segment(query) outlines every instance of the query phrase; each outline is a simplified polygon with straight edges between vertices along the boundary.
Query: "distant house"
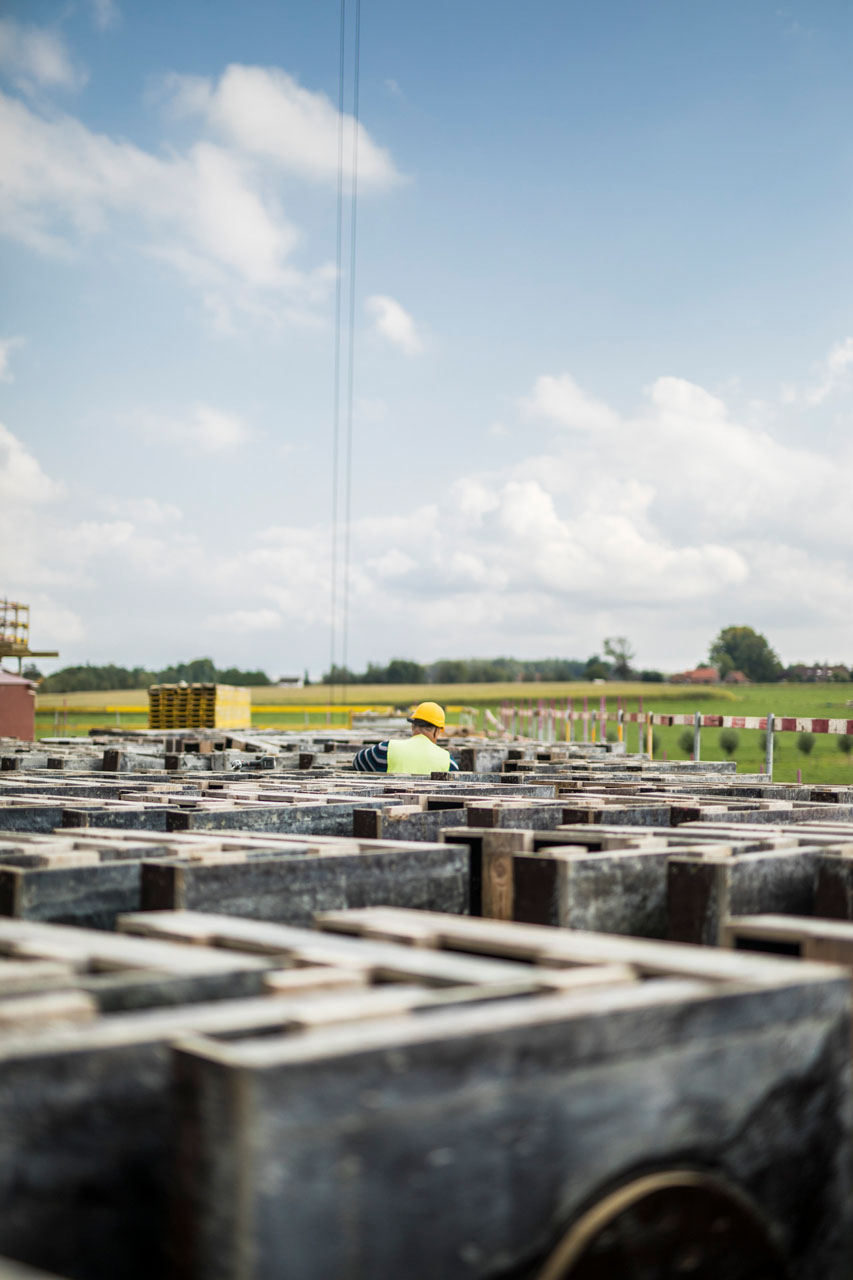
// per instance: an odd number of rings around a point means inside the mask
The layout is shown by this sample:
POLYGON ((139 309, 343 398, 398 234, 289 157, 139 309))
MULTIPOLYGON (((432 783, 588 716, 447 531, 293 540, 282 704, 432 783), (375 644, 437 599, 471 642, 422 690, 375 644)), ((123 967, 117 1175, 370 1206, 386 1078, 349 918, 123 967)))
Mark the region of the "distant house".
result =
POLYGON ((289 687, 300 688, 304 687, 304 677, 299 675, 282 675, 277 678, 276 685, 289 687))
POLYGON ((798 663, 789 667, 784 674, 786 679, 791 679, 804 682, 824 682, 832 680, 845 682, 849 680, 851 676, 850 668, 842 664, 831 665, 826 663, 809 665, 798 663))
POLYGON ((692 685, 707 685, 719 683, 720 677, 718 668, 710 666, 701 666, 695 669, 677 674, 670 677, 670 683, 692 685))
POLYGON ((743 685, 750 683, 749 679, 741 670, 731 670, 724 678, 724 683, 728 684, 743 685))

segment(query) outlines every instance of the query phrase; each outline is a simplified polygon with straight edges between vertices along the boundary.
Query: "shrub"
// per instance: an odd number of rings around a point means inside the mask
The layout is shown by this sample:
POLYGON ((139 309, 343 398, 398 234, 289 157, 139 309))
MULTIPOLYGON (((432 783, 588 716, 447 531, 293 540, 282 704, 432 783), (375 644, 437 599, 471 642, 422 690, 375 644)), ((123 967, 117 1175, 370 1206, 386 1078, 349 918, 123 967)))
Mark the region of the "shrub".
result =
POLYGON ((724 728, 719 735, 719 745, 729 759, 732 757, 738 745, 740 736, 737 730, 730 728, 724 728))
POLYGON ((686 727, 679 735, 677 742, 679 749, 685 756, 689 758, 693 752, 694 744, 694 731, 686 727))
POLYGON ((853 749, 853 735, 843 734, 845 735, 840 735, 837 741, 837 746, 840 751, 849 758, 853 749))
POLYGON ((805 756, 809 756, 813 749, 815 742, 815 735, 810 732, 800 732, 797 737, 796 744, 797 750, 805 756))

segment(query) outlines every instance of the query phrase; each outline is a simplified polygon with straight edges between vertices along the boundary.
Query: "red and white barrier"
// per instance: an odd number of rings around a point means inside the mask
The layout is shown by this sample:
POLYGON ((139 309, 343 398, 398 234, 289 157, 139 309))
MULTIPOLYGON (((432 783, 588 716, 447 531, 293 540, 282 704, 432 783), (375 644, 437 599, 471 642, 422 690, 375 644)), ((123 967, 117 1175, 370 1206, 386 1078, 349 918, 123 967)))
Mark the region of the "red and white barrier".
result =
MULTIPOLYGON (((853 735, 853 719, 838 719, 782 717, 774 715, 774 732, 805 732, 853 735)), ((748 730, 767 730, 767 717, 700 715, 699 720, 700 727, 734 728, 748 730)), ((649 723, 660 726, 695 725, 695 714, 640 713, 624 713, 624 721, 649 723)))

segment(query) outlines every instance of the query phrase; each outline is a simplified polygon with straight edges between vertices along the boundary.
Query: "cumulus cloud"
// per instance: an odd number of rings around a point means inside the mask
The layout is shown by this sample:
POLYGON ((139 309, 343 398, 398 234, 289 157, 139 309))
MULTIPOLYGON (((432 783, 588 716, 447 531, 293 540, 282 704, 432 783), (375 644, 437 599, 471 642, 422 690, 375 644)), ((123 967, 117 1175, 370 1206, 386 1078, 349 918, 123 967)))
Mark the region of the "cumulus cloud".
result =
POLYGON ((38 89, 58 89, 75 90, 81 88, 86 79, 85 73, 74 64, 63 40, 57 31, 30 24, 20 23, 10 18, 0 18, 0 72, 10 77, 17 86, 29 94, 38 89))
POLYGON ((90 6, 96 27, 101 30, 106 30, 117 24, 119 17, 119 10, 115 0, 90 0, 90 6))
POLYGON ((61 488, 45 474, 37 460, 26 447, 8 428, 0 423, 0 497, 5 505, 27 505, 44 503, 58 496, 61 488))
MULTIPOLYGON (((308 90, 280 68, 231 64, 216 82, 206 77, 176 75, 166 78, 165 89, 173 110, 181 114, 201 117, 212 130, 238 150, 263 158, 287 170, 315 180, 329 181, 337 179, 339 120, 338 110, 325 94, 308 90)), ((389 153, 372 139, 361 122, 358 126, 358 185, 383 188, 400 179, 389 153)), ((344 116, 344 161, 348 167, 352 153, 353 117, 344 116)))
POLYGON ((184 449, 212 455, 228 453, 252 441, 254 433, 244 419, 236 415, 200 402, 181 417, 170 417, 147 413, 138 414, 137 420, 144 434, 154 439, 165 440, 181 445, 184 449))
POLYGON ((55 600, 50 593, 51 587, 64 579, 54 562, 53 550, 56 527, 52 509, 63 495, 63 488, 46 474, 38 461, 19 438, 0 423, 0 581, 6 594, 30 604, 33 608, 34 635, 50 634, 41 629, 42 624, 61 620, 69 635, 80 635, 80 623, 75 611, 55 600))
POLYGON ((841 342, 834 344, 823 361, 822 373, 819 382, 805 393, 806 404, 818 406, 824 402, 848 381, 851 363, 853 365, 853 337, 849 337, 841 342))
POLYGON ((800 405, 809 408, 819 407, 849 386, 851 371, 853 364, 853 337, 847 337, 833 345, 815 367, 816 378, 812 383, 804 386, 798 386, 793 383, 787 383, 782 386, 780 396, 780 403, 785 406, 800 405))
POLYGON ((185 154, 161 158, 130 144, 90 131, 78 121, 66 115, 43 117, 16 99, 0 94, 0 131, 4 138, 4 182, 0 202, 0 230, 38 250, 67 253, 81 240, 107 232, 115 216, 142 217, 162 253, 187 274, 223 271, 251 284, 277 287, 294 285, 297 275, 287 269, 286 260, 298 237, 294 228, 264 201, 234 157, 209 143, 198 143, 185 154))
MULTIPOLYGON (((853 568, 849 565, 853 455, 841 449, 832 458, 778 441, 765 428, 739 421, 723 400, 695 383, 669 375, 651 382, 631 413, 619 413, 562 372, 539 377, 524 401, 538 402, 537 388, 570 386, 575 404, 593 407, 604 428, 547 432, 544 452, 495 470, 459 476, 434 502, 356 519, 352 526, 351 628, 366 659, 403 651, 424 658, 447 652, 590 653, 607 633, 629 634, 646 662, 672 669, 698 658, 721 625, 746 620, 766 633, 787 661, 825 651, 843 655, 853 601, 853 568)), ((163 644, 142 602, 157 600, 157 617, 168 607, 174 643, 192 644, 199 617, 230 646, 222 657, 258 665, 318 665, 325 650, 330 606, 330 531, 325 524, 235 530, 224 550, 150 499, 108 499, 100 507, 106 519, 83 518, 67 503, 57 512, 59 491, 19 440, 8 431, 0 437, 0 535, 4 515, 16 540, 14 556, 0 544, 0 570, 11 567, 64 606, 63 591, 90 591, 103 627, 142 637, 150 625, 151 644, 163 644), (18 494, 13 516, 6 515, 5 494, 18 494)), ((242 442, 245 424, 200 405, 170 427, 221 450, 242 442)))
POLYGON ((278 611, 268 608, 251 610, 237 610, 209 615, 202 625, 207 629, 222 633, 248 633, 275 630, 282 626, 282 619, 278 611))
POLYGON ((582 390, 570 374, 565 373, 559 376, 543 375, 537 379, 531 395, 520 400, 520 407, 524 416, 529 419, 543 419, 568 428, 583 431, 606 431, 616 424, 617 416, 607 405, 582 390))
POLYGON ((374 295, 367 298, 364 308, 372 320, 374 331, 409 355, 415 355, 424 348, 412 317, 397 301, 387 295, 374 295))
POLYGON ((132 498, 105 497, 99 500, 98 507, 107 514, 119 518, 125 518, 136 524, 148 524, 159 525, 170 524, 182 518, 182 513, 176 505, 162 502, 152 497, 132 498))
POLYGON ((10 366, 10 360, 12 351, 24 345, 24 340, 21 336, 9 337, 11 338, 0 339, 0 382, 9 382, 13 381, 13 375, 10 366))
MULTIPOLYGON (((337 111, 322 94, 313 93, 275 69, 231 66, 216 83, 180 76, 169 83, 173 102, 201 121, 200 136, 183 147, 155 151, 89 128, 72 115, 30 105, 17 97, 0 93, 0 134, 4 141, 4 178, 0 194, 0 232, 41 253, 70 257, 104 237, 117 237, 166 263, 200 291, 205 308, 218 329, 231 331, 238 312, 269 323, 319 324, 316 308, 327 300, 335 269, 328 261, 306 268, 293 263, 304 236, 282 207, 286 182, 330 177, 330 146, 336 162, 337 111)), ((360 127, 360 181, 381 189, 397 179, 391 157, 360 127)), ((18 27, 6 29, 7 59, 17 55, 12 37, 18 27)), ((59 63, 51 73, 46 58, 41 80, 61 78, 59 63)), ((5 47, 0 26, 0 62, 5 47)))

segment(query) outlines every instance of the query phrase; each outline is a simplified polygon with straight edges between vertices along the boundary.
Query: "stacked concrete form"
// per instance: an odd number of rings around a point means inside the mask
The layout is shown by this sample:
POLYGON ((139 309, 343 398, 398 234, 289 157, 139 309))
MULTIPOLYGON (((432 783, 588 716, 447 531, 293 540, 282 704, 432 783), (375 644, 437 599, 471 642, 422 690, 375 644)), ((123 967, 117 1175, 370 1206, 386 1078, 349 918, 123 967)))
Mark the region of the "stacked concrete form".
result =
POLYGON ((853 949, 853 788, 781 786, 722 764, 654 762, 616 745, 503 743, 466 737, 448 742, 463 771, 426 778, 353 773, 352 754, 379 736, 372 727, 312 734, 155 732, 0 745, 0 1255, 0 1280, 23 1264, 72 1280, 166 1276, 179 1280, 312 1280, 321 1277, 509 1280, 688 1274, 703 1280, 789 1275, 794 1280, 841 1280, 852 1272, 850 983, 853 949))

